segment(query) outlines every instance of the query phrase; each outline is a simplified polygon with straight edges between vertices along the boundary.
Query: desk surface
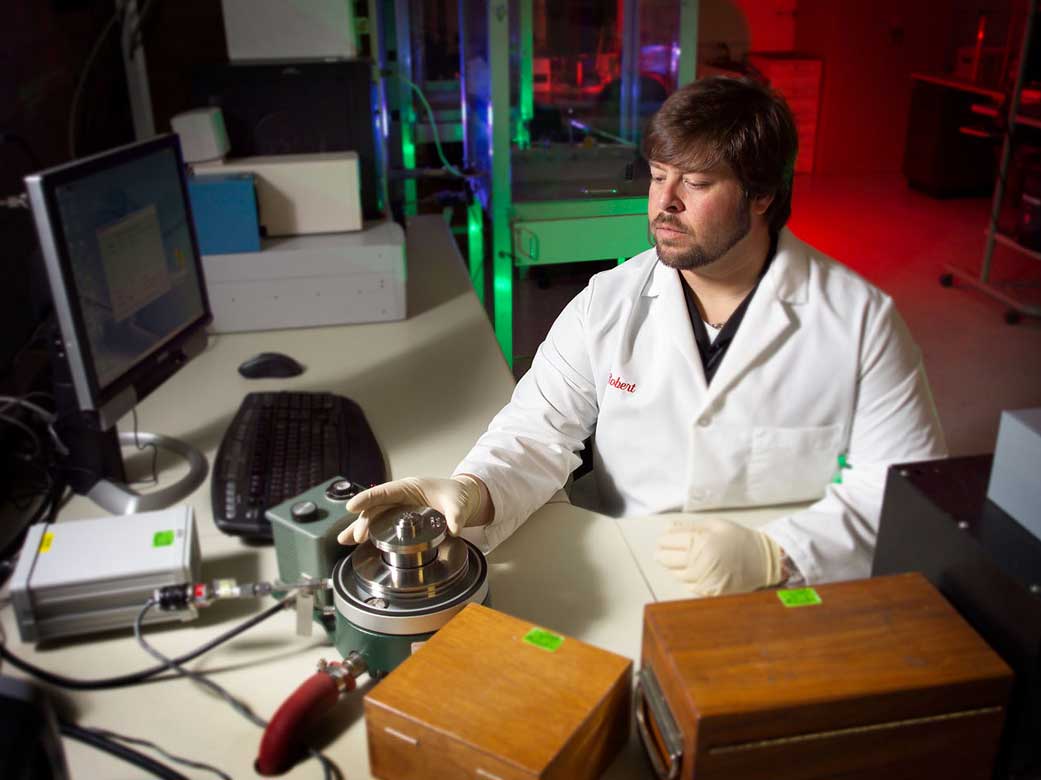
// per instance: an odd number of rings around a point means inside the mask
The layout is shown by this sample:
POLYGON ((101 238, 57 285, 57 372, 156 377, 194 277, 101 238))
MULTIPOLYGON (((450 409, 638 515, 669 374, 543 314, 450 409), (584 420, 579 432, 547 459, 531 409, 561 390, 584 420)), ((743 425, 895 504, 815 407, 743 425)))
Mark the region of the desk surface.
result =
MULTIPOLYGON (((451 235, 437 216, 412 219, 408 232, 408 319, 403 322, 225 335, 214 338, 207 350, 138 408, 139 427, 182 438, 212 457, 243 394, 254 390, 295 389, 339 392, 360 402, 386 455, 391 476, 448 474, 511 395, 513 383, 486 316, 471 289, 451 235), (304 375, 288 380, 243 380, 235 370, 241 360, 263 350, 286 351, 308 366, 304 375)), ((496 609, 638 660, 644 603, 687 595, 652 559, 654 540, 671 518, 660 517, 617 520, 563 503, 550 503, 489 556, 490 589, 496 609)), ((251 777, 261 731, 194 683, 178 679, 107 691, 54 691, 59 711, 78 723, 153 741, 174 754, 213 764, 235 778, 251 777)), ((296 637, 294 615, 287 610, 191 663, 267 719, 294 688, 313 672, 318 659, 338 657, 322 636, 296 637)), ((4 631, 13 653, 46 669, 77 678, 108 677, 153 665, 127 631, 53 644, 41 649, 20 643, 10 606, 2 610, 4 631)), ((212 524, 208 481, 189 497, 200 531, 204 580, 219 576, 248 581, 277 577, 274 549, 223 535, 212 524)), ((370 777, 360 695, 344 697, 316 732, 314 741, 350 780, 370 777)), ((248 600, 214 604, 188 624, 149 627, 150 642, 170 656, 188 652, 271 604, 248 600)), ((66 754, 73 778, 137 778, 141 772, 96 750, 65 739, 66 754)), ((634 735, 605 776, 612 779, 653 777, 634 735)), ((63 509, 60 520, 104 514, 78 496, 63 509)), ((286 778, 321 778, 319 764, 310 759, 296 766, 286 778)), ((753 526, 779 513, 776 509, 726 514, 753 526)), ((190 777, 213 777, 205 772, 177 767, 190 777)), ((177 467, 160 471, 161 482, 177 475, 177 467)), ((362 676, 362 694, 373 684, 362 676)))

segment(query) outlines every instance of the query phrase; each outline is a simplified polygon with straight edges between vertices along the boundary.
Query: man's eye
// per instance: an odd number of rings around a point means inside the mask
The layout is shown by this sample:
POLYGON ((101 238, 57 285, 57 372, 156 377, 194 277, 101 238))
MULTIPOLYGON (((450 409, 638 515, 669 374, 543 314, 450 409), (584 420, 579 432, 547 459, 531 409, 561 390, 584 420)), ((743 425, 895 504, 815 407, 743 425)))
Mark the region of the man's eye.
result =
POLYGON ((699 190, 705 188, 709 186, 709 182, 688 181, 684 181, 685 186, 689 189, 699 190))

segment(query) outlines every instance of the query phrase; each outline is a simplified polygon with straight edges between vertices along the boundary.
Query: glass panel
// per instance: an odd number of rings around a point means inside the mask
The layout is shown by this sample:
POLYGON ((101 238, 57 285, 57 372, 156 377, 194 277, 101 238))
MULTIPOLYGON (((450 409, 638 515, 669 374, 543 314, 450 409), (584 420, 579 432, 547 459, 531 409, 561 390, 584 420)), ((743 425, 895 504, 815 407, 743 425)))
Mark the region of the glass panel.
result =
POLYGON ((680 3, 676 0, 640 0, 639 5, 639 72, 640 76, 639 95, 638 126, 642 128, 647 119, 658 109, 665 98, 675 90, 677 86, 680 51, 680 3))
POLYGON ((639 28, 639 118, 644 121, 676 87, 679 58, 680 6, 678 0, 641 0, 637 3, 597 0, 533 0, 533 85, 536 110, 531 134, 533 143, 544 141, 573 143, 591 133, 599 142, 608 141, 621 133, 622 62, 627 9, 636 6, 639 28))
POLYGON ((487 16, 488 4, 485 0, 459 0, 460 77, 465 100, 462 107, 464 132, 464 152, 467 166, 481 172, 481 179, 475 183, 474 189, 484 209, 488 209, 491 184, 490 175, 492 158, 491 75, 489 57, 488 22, 487 16))
POLYGON ((619 23, 623 3, 598 0, 533 0, 533 86, 535 101, 535 115, 531 130, 532 143, 549 142, 576 143, 588 133, 618 134, 621 63, 621 29, 619 23))

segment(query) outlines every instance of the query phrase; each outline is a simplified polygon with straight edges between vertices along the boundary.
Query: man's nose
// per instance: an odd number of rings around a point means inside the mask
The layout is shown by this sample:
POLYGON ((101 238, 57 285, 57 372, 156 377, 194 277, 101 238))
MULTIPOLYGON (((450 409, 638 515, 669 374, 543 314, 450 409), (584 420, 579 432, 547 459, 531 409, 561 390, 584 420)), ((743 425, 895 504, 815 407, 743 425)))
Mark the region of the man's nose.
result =
POLYGON ((678 196, 676 183, 664 183, 660 189, 658 207, 664 211, 671 213, 675 213, 682 210, 682 202, 678 196))

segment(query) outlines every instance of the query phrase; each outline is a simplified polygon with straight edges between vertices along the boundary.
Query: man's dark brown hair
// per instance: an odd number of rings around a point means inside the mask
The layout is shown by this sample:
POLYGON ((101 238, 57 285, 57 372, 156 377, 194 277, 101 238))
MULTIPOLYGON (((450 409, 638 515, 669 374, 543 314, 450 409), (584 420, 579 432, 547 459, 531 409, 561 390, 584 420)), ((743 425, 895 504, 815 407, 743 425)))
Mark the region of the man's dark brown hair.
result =
POLYGON ((649 122, 644 133, 642 151, 648 161, 664 163, 683 170, 707 170, 720 163, 728 165, 740 182, 749 198, 772 194, 774 199, 766 213, 771 234, 776 235, 790 217, 793 169, 798 146, 797 135, 791 111, 782 97, 768 87, 744 78, 712 77, 692 82, 670 95, 649 122))

